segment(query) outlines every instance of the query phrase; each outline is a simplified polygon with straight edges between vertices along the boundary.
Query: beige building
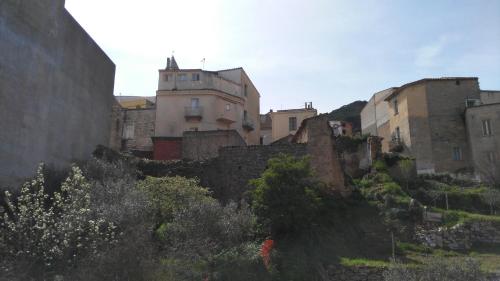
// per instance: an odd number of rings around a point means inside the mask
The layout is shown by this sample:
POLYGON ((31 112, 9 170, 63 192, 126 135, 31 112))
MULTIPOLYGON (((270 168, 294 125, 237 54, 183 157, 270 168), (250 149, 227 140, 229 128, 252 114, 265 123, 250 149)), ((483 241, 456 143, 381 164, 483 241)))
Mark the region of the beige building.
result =
POLYGON ((480 91, 477 77, 450 77, 450 78, 424 79, 409 83, 397 88, 391 88, 375 94, 363 110, 361 114, 363 134, 369 134, 383 137, 383 152, 395 151, 411 155, 416 158, 417 169, 418 173, 439 173, 470 174, 474 169, 472 148, 477 143, 469 141, 465 119, 466 108, 488 102, 496 101, 498 97, 493 91, 480 91))
POLYGON ((292 109, 273 111, 272 109, 268 114, 271 120, 271 138, 270 143, 277 141, 281 139, 295 134, 305 118, 306 119, 317 115, 317 110, 313 108, 311 103, 306 103, 304 108, 300 109, 292 109))
POLYGON ((482 180, 494 183, 500 183, 500 92, 487 91, 489 95, 483 95, 483 90, 481 93, 481 99, 479 103, 472 104, 467 107, 465 114, 466 118, 467 134, 470 146, 476 176, 482 180), (492 94, 496 95, 494 98, 492 94))
POLYGON ((257 145, 260 141, 260 123, 259 106, 260 94, 242 67, 238 68, 215 71, 209 71, 198 69, 179 69, 174 58, 168 60, 166 69, 159 70, 159 76, 158 89, 156 97, 156 118, 154 143, 155 149, 155 159, 173 159, 178 158, 181 147, 179 143, 185 131, 202 131, 233 130, 237 131, 248 145, 257 145))

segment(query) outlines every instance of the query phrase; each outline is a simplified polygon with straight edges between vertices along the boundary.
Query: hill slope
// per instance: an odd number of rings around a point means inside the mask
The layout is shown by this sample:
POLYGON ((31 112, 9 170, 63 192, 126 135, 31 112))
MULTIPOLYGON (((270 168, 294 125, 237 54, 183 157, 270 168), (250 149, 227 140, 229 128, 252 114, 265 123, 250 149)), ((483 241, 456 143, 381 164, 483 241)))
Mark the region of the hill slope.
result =
POLYGON ((360 115, 361 111, 367 103, 366 101, 356 101, 346 105, 334 110, 328 114, 330 120, 335 120, 351 122, 353 125, 353 131, 357 132, 361 130, 361 120, 360 115))

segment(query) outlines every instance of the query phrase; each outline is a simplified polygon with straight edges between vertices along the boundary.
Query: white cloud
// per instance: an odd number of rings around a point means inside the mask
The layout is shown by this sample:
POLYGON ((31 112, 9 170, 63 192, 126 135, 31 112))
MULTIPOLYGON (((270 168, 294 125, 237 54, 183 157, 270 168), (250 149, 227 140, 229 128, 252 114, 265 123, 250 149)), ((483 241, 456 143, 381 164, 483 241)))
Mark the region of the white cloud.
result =
POLYGON ((439 59, 442 55, 449 42, 448 36, 441 36, 439 39, 418 49, 416 52, 415 65, 422 68, 430 68, 439 65, 439 59))

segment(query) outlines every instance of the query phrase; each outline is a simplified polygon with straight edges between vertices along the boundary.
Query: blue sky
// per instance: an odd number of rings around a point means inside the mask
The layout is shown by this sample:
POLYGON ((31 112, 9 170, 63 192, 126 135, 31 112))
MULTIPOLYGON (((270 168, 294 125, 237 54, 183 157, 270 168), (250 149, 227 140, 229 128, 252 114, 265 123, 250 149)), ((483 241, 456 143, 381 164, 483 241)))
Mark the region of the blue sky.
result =
POLYGON ((305 101, 311 101, 320 112, 326 112, 356 100, 366 100, 375 92, 426 77, 461 76, 477 76, 482 89, 500 90, 500 0, 445 0, 441 1, 373 0, 343 1, 329 0, 143 0, 66 0, 66 7, 116 64, 115 95, 154 95, 157 88, 158 69, 165 67, 166 60, 175 50, 175 57, 181 68, 201 68, 201 58, 206 58, 205 69, 213 70, 243 66, 261 94, 261 112, 277 109, 302 107, 305 101))

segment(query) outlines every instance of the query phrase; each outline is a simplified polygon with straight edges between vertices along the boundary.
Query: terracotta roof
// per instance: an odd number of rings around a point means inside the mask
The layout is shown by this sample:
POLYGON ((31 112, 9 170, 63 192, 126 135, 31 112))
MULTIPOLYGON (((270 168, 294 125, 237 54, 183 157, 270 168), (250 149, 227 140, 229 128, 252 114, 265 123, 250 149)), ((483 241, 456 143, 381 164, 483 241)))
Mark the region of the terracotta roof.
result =
POLYGON ((395 89, 393 93, 392 93, 383 100, 387 101, 389 100, 398 94, 403 90, 409 87, 423 83, 433 81, 440 81, 461 80, 478 80, 478 78, 476 77, 443 77, 439 78, 425 78, 405 84, 399 87, 394 87, 395 89))

